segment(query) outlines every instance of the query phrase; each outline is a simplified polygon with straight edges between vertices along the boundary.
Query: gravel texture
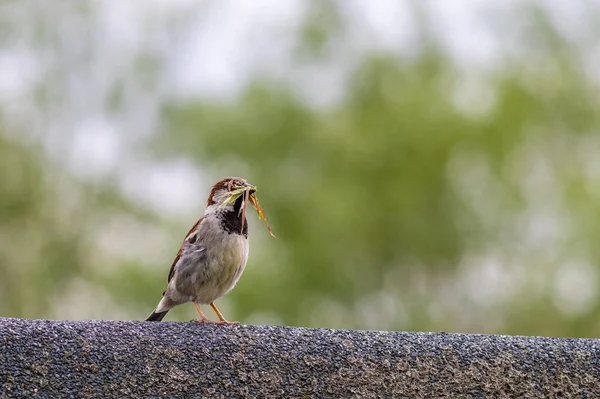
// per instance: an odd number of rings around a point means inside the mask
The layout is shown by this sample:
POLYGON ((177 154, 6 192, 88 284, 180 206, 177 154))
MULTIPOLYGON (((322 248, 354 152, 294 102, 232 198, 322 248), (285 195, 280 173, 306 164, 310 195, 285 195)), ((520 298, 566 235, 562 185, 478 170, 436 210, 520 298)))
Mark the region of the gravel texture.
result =
POLYGON ((55 321, 0 318, 0 398, 37 397, 60 398, 67 397, 114 398, 137 397, 176 397, 337 398, 369 397, 396 398, 527 398, 531 397, 600 398, 600 339, 565 339, 435 333, 414 333, 312 329, 263 326, 219 326, 190 323, 118 321, 55 321))

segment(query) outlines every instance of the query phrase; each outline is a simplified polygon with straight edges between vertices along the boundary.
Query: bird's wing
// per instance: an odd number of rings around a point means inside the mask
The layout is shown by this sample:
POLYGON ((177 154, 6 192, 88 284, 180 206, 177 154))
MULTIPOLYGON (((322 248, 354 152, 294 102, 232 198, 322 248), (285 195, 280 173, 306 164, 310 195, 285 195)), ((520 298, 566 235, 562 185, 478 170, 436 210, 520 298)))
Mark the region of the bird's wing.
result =
POLYGON ((201 217, 192 227, 186 236, 173 262, 168 275, 167 283, 169 283, 173 276, 175 272, 175 266, 179 260, 185 248, 186 244, 192 244, 196 242, 198 237, 197 236, 197 229, 203 218, 201 217))

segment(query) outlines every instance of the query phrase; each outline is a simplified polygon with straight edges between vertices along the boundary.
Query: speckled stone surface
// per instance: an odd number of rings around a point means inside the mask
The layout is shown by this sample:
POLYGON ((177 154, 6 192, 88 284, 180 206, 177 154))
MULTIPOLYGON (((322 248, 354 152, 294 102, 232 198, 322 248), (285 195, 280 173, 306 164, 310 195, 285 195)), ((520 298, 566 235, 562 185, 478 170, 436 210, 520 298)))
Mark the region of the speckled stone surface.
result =
POLYGON ((600 340, 423 333, 330 330, 257 326, 234 327, 165 322, 161 323, 125 321, 55 321, 0 318, 0 397, 14 398, 23 397, 74 398, 175 397, 338 398, 368 397, 421 398, 516 398, 531 397, 600 398, 600 340))

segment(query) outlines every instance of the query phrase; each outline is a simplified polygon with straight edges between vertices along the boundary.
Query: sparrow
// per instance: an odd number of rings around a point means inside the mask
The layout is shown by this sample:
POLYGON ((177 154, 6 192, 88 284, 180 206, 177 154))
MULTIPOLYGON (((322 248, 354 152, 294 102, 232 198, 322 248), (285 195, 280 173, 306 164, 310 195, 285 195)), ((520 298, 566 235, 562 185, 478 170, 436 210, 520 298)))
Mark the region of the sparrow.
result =
POLYGON ((248 234, 248 226, 245 213, 248 201, 254 206, 272 235, 256 196, 256 188, 244 179, 237 177, 230 177, 221 180, 213 186, 208 198, 203 216, 195 223, 186 236, 173 262, 168 275, 166 289, 161 300, 146 321, 161 321, 170 309, 178 305, 191 302, 195 305, 200 317, 196 322, 216 324, 239 325, 239 322, 228 322, 213 303, 233 289, 244 271, 248 258, 249 251, 248 234), (207 318, 199 305, 210 305, 220 320, 214 321, 207 318))

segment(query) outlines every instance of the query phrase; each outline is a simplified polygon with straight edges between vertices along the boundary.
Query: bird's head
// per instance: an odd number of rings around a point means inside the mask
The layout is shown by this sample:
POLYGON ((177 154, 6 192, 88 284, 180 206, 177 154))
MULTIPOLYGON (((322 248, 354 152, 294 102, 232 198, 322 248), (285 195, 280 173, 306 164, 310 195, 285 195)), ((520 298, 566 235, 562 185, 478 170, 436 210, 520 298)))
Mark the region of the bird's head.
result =
POLYGON ((239 177, 228 177, 217 182, 213 187, 209 195, 207 202, 207 207, 214 206, 220 208, 228 205, 233 206, 235 202, 244 200, 246 191, 249 195, 256 192, 256 188, 244 179, 239 177))
POLYGON ((207 202, 207 210, 204 214, 215 214, 232 213, 241 219, 242 230, 245 224, 245 215, 248 202, 255 208, 259 217, 265 224, 270 234, 274 236, 267 222, 263 211, 258 201, 256 194, 256 187, 248 183, 245 179, 238 177, 230 177, 221 180, 214 185, 209 195, 207 202))

